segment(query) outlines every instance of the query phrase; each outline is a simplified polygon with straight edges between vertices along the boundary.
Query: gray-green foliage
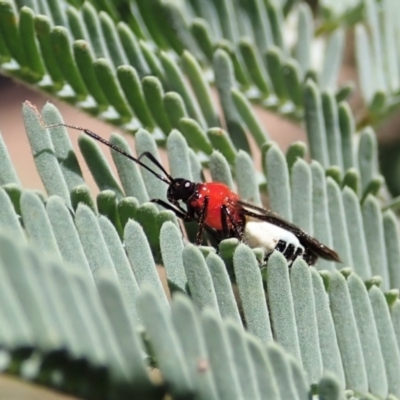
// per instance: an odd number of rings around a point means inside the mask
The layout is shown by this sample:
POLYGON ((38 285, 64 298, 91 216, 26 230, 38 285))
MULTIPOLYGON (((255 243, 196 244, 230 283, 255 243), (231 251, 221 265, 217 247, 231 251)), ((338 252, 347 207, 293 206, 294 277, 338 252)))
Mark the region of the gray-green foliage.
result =
MULTIPOLYGON (((23 189, 0 136, 0 195, 0 344, 4 352, 2 370, 84 397, 162 398, 166 392, 177 398, 307 399, 310 388, 322 399, 367 398, 399 398, 400 301, 394 288, 400 288, 400 240, 396 216, 390 209, 382 212, 380 194, 384 182, 378 170, 376 136, 367 124, 383 117, 398 104, 398 53, 389 51, 399 30, 396 0, 382 1, 378 10, 375 0, 343 2, 321 0, 320 26, 315 26, 308 4, 294 1, 165 1, 99 2, 30 0, 0 0, 0 72, 31 84, 135 134, 136 155, 148 150, 158 158, 158 145, 167 148, 170 174, 201 182, 203 165, 209 166, 212 178, 227 184, 246 200, 259 205, 266 191, 271 209, 337 250, 343 264, 320 261, 314 269, 297 259, 290 271, 281 253, 274 253, 260 274, 259 252, 232 239, 221 242, 218 255, 212 248, 196 248, 185 240, 175 215, 147 201, 154 198, 166 199, 166 185, 114 151, 112 155, 116 170, 108 164, 99 145, 83 135, 79 139, 80 150, 100 192, 95 199, 86 185, 73 150, 65 127, 44 128, 64 121, 56 108, 48 103, 40 114, 27 103, 23 109, 26 131, 46 195, 23 189), (355 23, 361 88, 368 109, 357 124, 346 100, 352 85, 336 86, 345 40, 343 22, 355 23), (312 162, 306 162, 307 146, 293 142, 285 155, 271 140, 254 112, 253 103, 296 121, 304 121, 312 162), (262 174, 256 172, 246 130, 262 152, 262 174), (158 264, 163 264, 173 301, 169 301, 160 281, 158 264), (315 30, 326 33, 317 63, 315 30), (215 85, 223 115, 219 115, 210 84, 215 85), (149 367, 160 369, 164 383, 156 381, 149 367)), ((111 142, 131 152, 122 136, 113 134, 111 142)), ((193 241, 196 227, 185 225, 187 236, 193 241)))

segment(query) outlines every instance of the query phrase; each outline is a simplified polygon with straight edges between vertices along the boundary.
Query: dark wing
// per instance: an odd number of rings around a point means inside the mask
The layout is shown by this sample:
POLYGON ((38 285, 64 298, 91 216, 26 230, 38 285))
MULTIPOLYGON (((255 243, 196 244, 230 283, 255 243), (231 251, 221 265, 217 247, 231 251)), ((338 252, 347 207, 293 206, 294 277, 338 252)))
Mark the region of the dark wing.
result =
POLYGON ((240 200, 236 202, 242 209, 243 214, 257 219, 271 223, 293 233, 299 240, 301 244, 319 257, 332 261, 341 262, 339 255, 333 250, 326 246, 294 224, 285 220, 281 217, 271 211, 240 200))

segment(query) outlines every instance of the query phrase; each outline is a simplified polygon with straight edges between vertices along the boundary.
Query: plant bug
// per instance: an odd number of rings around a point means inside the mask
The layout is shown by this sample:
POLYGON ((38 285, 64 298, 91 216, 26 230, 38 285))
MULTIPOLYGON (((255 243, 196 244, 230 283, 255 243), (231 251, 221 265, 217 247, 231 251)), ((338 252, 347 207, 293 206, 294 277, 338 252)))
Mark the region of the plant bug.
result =
POLYGON ((217 182, 196 183, 182 178, 173 178, 150 152, 145 152, 136 158, 88 129, 62 123, 47 126, 46 128, 61 126, 81 131, 90 137, 128 158, 147 170, 159 179, 168 185, 167 194, 168 203, 160 198, 150 200, 173 212, 184 221, 197 221, 199 226, 196 238, 196 244, 201 245, 204 229, 216 237, 218 241, 227 238, 236 238, 247 243, 252 247, 263 247, 267 257, 275 250, 281 251, 289 262, 293 262, 295 258, 301 256, 309 265, 314 264, 319 257, 332 261, 341 262, 337 253, 314 238, 295 225, 285 220, 271 211, 240 200, 239 196, 223 183, 217 182), (164 175, 159 174, 140 160, 147 157, 164 175), (186 210, 178 203, 180 201, 186 204, 186 210))

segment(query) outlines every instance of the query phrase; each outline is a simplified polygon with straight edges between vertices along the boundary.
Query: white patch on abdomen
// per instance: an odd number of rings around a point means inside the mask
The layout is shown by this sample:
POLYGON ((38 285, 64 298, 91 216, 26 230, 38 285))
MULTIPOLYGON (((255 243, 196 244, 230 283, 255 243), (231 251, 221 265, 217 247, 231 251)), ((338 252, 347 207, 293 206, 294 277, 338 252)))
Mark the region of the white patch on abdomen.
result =
POLYGON ((297 237, 291 232, 273 224, 263 221, 248 221, 245 226, 244 239, 246 244, 253 248, 256 247, 260 247, 264 249, 267 254, 273 251, 280 240, 284 241, 288 244, 293 244, 297 248, 305 249, 300 243, 297 237))

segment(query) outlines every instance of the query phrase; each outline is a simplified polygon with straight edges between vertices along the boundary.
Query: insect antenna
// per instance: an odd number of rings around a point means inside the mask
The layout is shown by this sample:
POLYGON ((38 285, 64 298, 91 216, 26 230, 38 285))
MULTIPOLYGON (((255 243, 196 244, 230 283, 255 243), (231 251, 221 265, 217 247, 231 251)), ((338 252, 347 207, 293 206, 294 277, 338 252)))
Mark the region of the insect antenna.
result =
POLYGON ((152 154, 148 152, 143 153, 138 159, 134 157, 121 148, 110 142, 93 132, 85 128, 77 126, 61 123, 58 124, 48 125, 44 128, 52 128, 62 126, 73 129, 81 131, 90 137, 102 143, 117 152, 124 156, 133 161, 150 172, 159 179, 170 185, 173 180, 172 178, 165 170, 152 154), (166 176, 165 177, 157 173, 141 161, 140 162, 140 158, 145 155, 158 167, 159 167, 166 176))

